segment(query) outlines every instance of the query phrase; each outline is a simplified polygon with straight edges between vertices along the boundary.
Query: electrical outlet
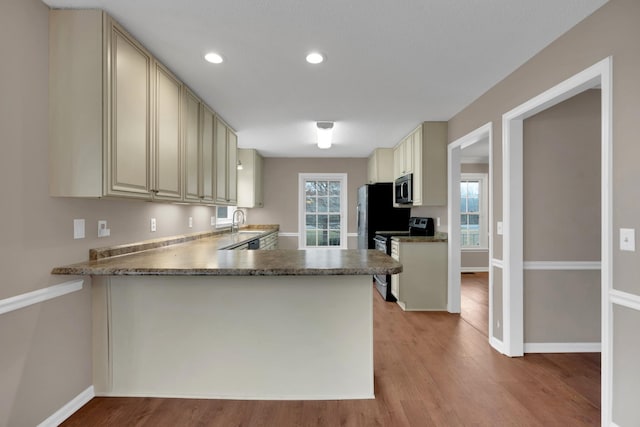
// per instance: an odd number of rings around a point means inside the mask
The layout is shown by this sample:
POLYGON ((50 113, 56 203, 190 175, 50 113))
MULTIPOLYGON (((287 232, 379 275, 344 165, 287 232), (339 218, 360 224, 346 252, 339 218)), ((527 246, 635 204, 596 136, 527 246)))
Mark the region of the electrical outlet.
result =
POLYGON ((188 217, 188 227, 191 228, 193 227, 193 219, 192 217, 188 217))
POLYGON ((438 227, 442 226, 441 225, 440 217, 437 217, 436 226, 438 227))
POLYGON ((83 219, 74 219, 73 221, 74 231, 73 235, 74 239, 81 239, 85 238, 85 220, 83 219))
POLYGON ((157 229, 157 225, 156 218, 151 218, 150 221, 150 231, 152 232, 156 232, 157 229))
POLYGON ((98 223, 98 237, 106 237, 110 236, 110 230, 107 226, 107 221, 105 220, 99 220, 98 223))

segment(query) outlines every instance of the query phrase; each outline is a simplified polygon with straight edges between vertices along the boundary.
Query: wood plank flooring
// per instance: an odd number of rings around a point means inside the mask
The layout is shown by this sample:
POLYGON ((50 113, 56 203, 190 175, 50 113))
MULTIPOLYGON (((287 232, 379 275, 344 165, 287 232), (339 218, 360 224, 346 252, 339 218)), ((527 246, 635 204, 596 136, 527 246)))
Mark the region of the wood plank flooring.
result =
POLYGON ((374 316, 375 400, 325 401, 244 401, 188 399, 118 398, 95 398, 65 422, 62 426, 279 426, 584 426, 600 424, 600 354, 534 354, 519 358, 509 358, 495 352, 488 344, 486 334, 458 315, 435 312, 404 312, 394 303, 386 303, 374 292, 374 316))
POLYGON ((488 273, 484 272, 468 273, 461 274, 461 317, 470 324, 488 337, 488 273))

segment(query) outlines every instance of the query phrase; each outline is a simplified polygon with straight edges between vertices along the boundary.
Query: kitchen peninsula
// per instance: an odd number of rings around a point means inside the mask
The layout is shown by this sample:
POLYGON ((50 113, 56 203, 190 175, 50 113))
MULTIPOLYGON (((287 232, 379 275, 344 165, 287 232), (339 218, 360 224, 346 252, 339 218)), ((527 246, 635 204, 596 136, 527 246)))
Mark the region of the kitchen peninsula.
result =
POLYGON ((297 250, 219 250, 275 231, 271 229, 242 231, 233 235, 203 235, 191 240, 167 239, 92 251, 90 261, 53 269, 53 274, 92 275, 94 368, 94 387, 97 395, 247 399, 342 399, 373 398, 373 339, 372 274, 399 274, 402 265, 380 251, 325 249, 297 250))

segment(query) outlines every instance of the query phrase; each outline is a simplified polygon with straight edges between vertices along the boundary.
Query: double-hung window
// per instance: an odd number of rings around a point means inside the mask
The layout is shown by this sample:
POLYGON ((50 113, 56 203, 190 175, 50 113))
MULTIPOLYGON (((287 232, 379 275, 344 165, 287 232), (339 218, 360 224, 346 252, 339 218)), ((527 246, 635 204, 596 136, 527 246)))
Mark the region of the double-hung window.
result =
POLYGON ((462 249, 487 249, 488 243, 487 194, 487 174, 482 174, 462 173, 460 183, 461 245, 462 249))
POLYGON ((347 248, 346 238, 347 174, 299 174, 299 248, 347 248))

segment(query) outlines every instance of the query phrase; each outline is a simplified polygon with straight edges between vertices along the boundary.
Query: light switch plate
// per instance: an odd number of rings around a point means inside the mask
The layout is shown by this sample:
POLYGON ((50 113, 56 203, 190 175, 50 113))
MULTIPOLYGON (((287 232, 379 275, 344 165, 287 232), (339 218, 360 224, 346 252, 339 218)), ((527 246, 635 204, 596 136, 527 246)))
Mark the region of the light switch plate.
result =
POLYGON ((73 220, 74 228, 74 233, 73 235, 74 239, 81 239, 85 238, 85 220, 83 219, 75 219, 73 220))
POLYGON ((191 228, 193 227, 193 219, 192 217, 188 217, 188 227, 191 228))
POLYGON ((620 250, 625 251, 635 251, 635 229, 620 228, 620 250))
POLYGON ((502 221, 498 221, 497 223, 496 232, 498 235, 502 235, 503 233, 503 225, 502 221))

